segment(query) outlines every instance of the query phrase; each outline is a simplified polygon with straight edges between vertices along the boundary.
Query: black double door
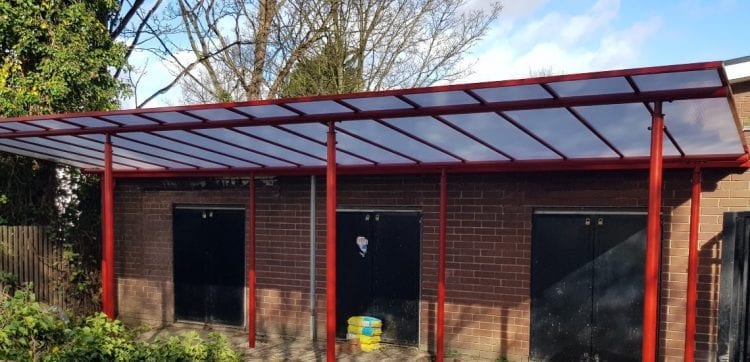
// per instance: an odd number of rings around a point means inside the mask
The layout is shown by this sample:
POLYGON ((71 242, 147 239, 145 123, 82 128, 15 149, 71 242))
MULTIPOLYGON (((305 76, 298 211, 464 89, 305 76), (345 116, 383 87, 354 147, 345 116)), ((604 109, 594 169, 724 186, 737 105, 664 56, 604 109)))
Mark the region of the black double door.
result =
POLYGON ((718 344, 718 361, 750 361, 750 212, 725 212, 723 218, 720 291, 719 300, 718 344))
POLYGON ((337 212, 337 334, 340 339, 346 335, 347 320, 350 316, 365 315, 376 317, 383 321, 382 340, 404 344, 418 344, 421 217, 419 213, 411 212, 337 212))
POLYGON ((208 323, 242 326, 244 320, 244 268, 245 210, 227 209, 204 209, 176 208, 173 215, 175 319, 208 323))
POLYGON ((538 213, 533 216, 532 227, 531 310, 531 360, 536 361, 639 361, 641 356, 646 224, 646 215, 640 214, 580 213, 538 213))

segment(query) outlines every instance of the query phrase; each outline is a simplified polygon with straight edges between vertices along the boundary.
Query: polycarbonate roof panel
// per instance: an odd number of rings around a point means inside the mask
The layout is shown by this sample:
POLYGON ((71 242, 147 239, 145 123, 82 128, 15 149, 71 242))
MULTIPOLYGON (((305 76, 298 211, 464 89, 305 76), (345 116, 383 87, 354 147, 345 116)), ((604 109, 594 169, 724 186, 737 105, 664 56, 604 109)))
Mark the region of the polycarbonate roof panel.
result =
MULTIPOLYGON (((628 104, 621 104, 597 106, 575 107, 574 109, 580 114, 620 151, 626 157, 644 157, 650 155, 650 137, 651 115, 643 103, 630 103, 628 104)), ((679 152, 665 136, 663 152, 665 156, 680 156, 679 152)))
POLYGON ((22 140, 6 139, 0 139, 0 145, 28 151, 37 154, 41 155, 43 159, 68 159, 84 163, 95 165, 99 167, 103 167, 103 159, 99 158, 94 158, 82 155, 76 155, 68 152, 50 148, 30 143, 23 142, 22 140))
POLYGON ((248 106, 236 107, 237 110, 250 115, 257 118, 285 117, 297 116, 298 114, 282 107, 277 105, 269 104, 271 105, 264 105, 248 106))
POLYGON ((255 127, 238 127, 237 130, 244 132, 264 140, 285 145, 296 150, 307 152, 322 159, 325 159, 327 150, 325 145, 300 137, 294 135, 281 128, 272 126, 259 126, 255 127))
POLYGON ((100 159, 102 155, 101 150, 78 146, 74 144, 66 143, 55 140, 38 137, 23 138, 22 141, 45 147, 52 149, 56 149, 63 152, 69 152, 72 154, 78 154, 91 157, 96 159, 100 159))
POLYGON ((623 93, 632 93, 633 89, 624 77, 611 77, 609 78, 582 80, 566 81, 549 83, 549 85, 560 97, 570 97, 592 95, 623 93))
MULTIPOLYGON (((308 123, 304 124, 296 124, 286 125, 282 127, 306 136, 309 138, 325 143, 327 137, 328 127, 319 123, 308 123)), ((356 152, 356 150, 345 150, 355 154, 353 155, 341 151, 344 149, 337 146, 336 158, 337 164, 352 165, 358 165, 371 164, 371 162, 367 161, 367 156, 362 152, 356 152), (361 156, 364 158, 359 158, 355 156, 361 156)))
POLYGON ((374 97, 352 98, 347 98, 343 99, 344 102, 360 110, 365 111, 397 110, 398 109, 409 109, 414 107, 393 96, 386 96, 384 97, 374 97))
POLYGON ((205 109, 193 110, 186 113, 188 113, 210 121, 227 120, 232 120, 247 119, 247 117, 236 112, 221 108, 215 109, 205 109))
MULTIPOLYGON (((150 145, 156 145, 180 152, 197 158, 199 157, 211 162, 228 167, 253 167, 259 165, 250 160, 240 157, 227 155, 226 149, 222 146, 221 148, 213 148, 218 151, 206 151, 212 147, 200 146, 196 147, 191 144, 201 145, 199 141, 193 140, 199 143, 187 141, 183 137, 175 136, 175 133, 166 134, 166 131, 160 135, 139 132, 137 133, 128 133, 120 135, 129 139, 135 141, 150 145), (199 148, 204 147, 207 149, 199 148)), ((183 131, 173 131, 176 132, 185 132, 183 131)))
POLYGON ((1 124, 0 122, 0 127, 6 128, 15 131, 38 131, 44 128, 42 128, 25 123, 17 122, 2 122, 1 124))
POLYGON ((83 169, 101 167, 101 164, 91 163, 86 163, 82 161, 76 161, 63 158, 50 156, 32 152, 25 149, 14 148, 0 144, 0 151, 9 152, 7 153, 16 154, 29 157, 56 162, 83 169))
POLYGON ((472 134, 491 145, 515 158, 519 160, 558 159, 562 158, 542 144, 538 142, 518 128, 495 113, 477 113, 475 114, 461 114, 444 116, 444 117, 458 127, 472 134))
POLYGON ((445 92, 440 92, 420 93, 408 95, 405 97, 422 107, 428 107, 449 106, 460 105, 475 104, 479 102, 464 91, 449 91, 445 92))
MULTIPOLYGON (((180 162, 186 165, 184 168, 189 169, 194 169, 199 167, 204 168, 221 168, 221 165, 192 157, 191 156, 178 153, 161 148, 157 148, 144 143, 136 142, 130 139, 118 136, 112 137, 113 148, 113 152, 119 148, 129 150, 138 150, 151 155, 157 155, 175 161, 180 162)), ((131 137, 128 135, 121 135, 127 137, 131 137)), ((94 136, 87 135, 86 137, 92 137, 94 136)))
POLYGON ((487 88, 475 89, 474 92, 484 100, 488 102, 504 102, 541 99, 549 99, 553 96, 541 86, 537 84, 525 85, 487 88))
POLYGON ((436 119, 429 117, 413 117, 409 118, 385 119, 384 121, 396 127, 413 135, 417 135, 422 139, 462 158, 467 161, 491 161, 507 160, 509 159, 495 151, 448 126, 436 119))
POLYGON ((84 127, 110 127, 115 125, 114 123, 106 121, 91 117, 77 117, 75 118, 64 119, 66 121, 84 127))
MULTIPOLYGON (((80 128, 78 125, 54 120, 40 120, 38 121, 29 122, 29 123, 36 126, 51 129, 75 129, 80 128)), ((107 124, 110 125, 112 124, 107 124)))
POLYGON ((717 87, 722 85, 719 73, 715 70, 699 70, 693 71, 641 75, 633 76, 633 79, 641 91, 675 90, 680 89, 710 87, 717 87))
POLYGON ((663 105, 664 118, 666 127, 670 130, 688 156, 699 156, 715 154, 735 154, 743 152, 742 146, 736 126, 727 122, 715 122, 714 119, 724 119, 732 117, 732 112, 727 102, 722 99, 709 99, 671 102, 663 105))
POLYGON ((352 110, 344 106, 333 101, 311 101, 307 102, 303 102, 289 103, 287 105, 306 114, 312 115, 319 114, 342 113, 352 113, 352 110))
POLYGON ((271 157, 252 150, 241 144, 236 145, 205 136, 197 132, 185 131, 178 130, 176 131, 171 131, 155 132, 154 135, 158 135, 179 142, 183 144, 201 149, 206 148, 212 150, 221 150, 216 152, 220 156, 224 156, 228 160, 235 160, 225 162, 236 162, 258 164, 264 166, 290 166, 294 163, 282 160, 280 157, 271 157))
MULTIPOLYGON (((245 151, 248 157, 262 163, 267 162, 271 164, 289 165, 293 164, 302 165, 325 165, 324 161, 303 154, 256 138, 252 138, 239 132, 228 129, 201 129, 194 132, 220 140, 230 145, 235 144, 255 151, 255 154, 245 151), (274 155, 286 161, 274 160, 267 157, 259 157, 258 152, 268 155, 274 155)), ((235 147, 229 147, 229 151, 237 148, 235 147)))
MULTIPOLYGON (((121 124, 130 126, 143 125, 152 125, 157 123, 139 116, 131 115, 125 115, 115 114, 117 115, 105 116, 101 117, 121 124)), ((70 119, 75 122, 76 121, 75 117, 70 119)))
POLYGON ((582 164, 595 160, 598 167, 632 159, 638 162, 622 162, 623 167, 643 163, 650 153, 650 109, 657 102, 662 102, 668 133, 664 140, 664 155, 684 168, 697 164, 740 165, 747 156, 721 61, 467 84, 312 97, 99 112, 21 117, 0 120, 0 150, 54 160, 71 165, 101 170, 107 134, 112 139, 114 168, 119 171, 206 171, 218 175, 231 170, 237 174, 286 172, 293 173, 319 172, 326 164, 329 123, 335 125, 337 164, 354 172, 367 172, 374 167, 392 166, 393 172, 418 172, 422 167, 490 170, 517 162, 523 169, 546 165, 564 165, 572 159, 582 164))
MULTIPOLYGON (((283 144, 291 148, 309 153, 325 161, 327 154, 327 149, 324 143, 321 145, 321 141, 315 142, 303 137, 296 136, 282 127, 266 126, 259 126, 255 127, 248 127, 236 128, 239 130, 272 142, 283 144)), ((343 164, 358 164, 367 163, 360 159, 349 155, 343 152, 337 152, 337 162, 343 164)), ((347 150, 339 145, 336 147, 340 150, 347 150)))
POLYGON ((344 132, 342 132, 337 134, 337 147, 345 149, 357 150, 359 154, 379 164, 406 164, 415 162, 383 148, 356 138, 344 132))
POLYGON ((378 122, 370 120, 365 120, 361 121, 350 121, 341 123, 340 127, 348 131, 364 137, 375 143, 387 147, 403 154, 407 154, 421 162, 444 162, 457 161, 457 159, 451 156, 384 125, 378 122))
POLYGON ((530 110, 506 112, 506 114, 523 126, 570 158, 606 158, 618 156, 610 148, 572 115, 568 110, 560 108, 530 110))
POLYGON ((184 113, 178 112, 159 112, 155 113, 147 113, 143 114, 144 116, 164 122, 171 123, 179 123, 196 122, 200 122, 201 120, 184 113))

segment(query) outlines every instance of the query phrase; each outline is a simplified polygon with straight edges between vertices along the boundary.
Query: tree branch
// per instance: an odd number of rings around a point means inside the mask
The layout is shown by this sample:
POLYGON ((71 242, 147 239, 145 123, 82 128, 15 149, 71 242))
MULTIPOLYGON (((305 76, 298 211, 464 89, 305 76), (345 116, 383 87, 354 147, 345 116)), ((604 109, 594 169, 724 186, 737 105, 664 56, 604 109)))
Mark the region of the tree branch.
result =
POLYGON ((208 59, 221 53, 234 46, 242 44, 250 44, 246 42, 237 41, 227 44, 227 46, 205 55, 197 59, 191 63, 186 66, 179 65, 183 68, 175 77, 171 82, 154 93, 137 106, 136 108, 143 108, 145 105, 156 97, 167 92, 185 76, 197 65, 201 64, 208 59))

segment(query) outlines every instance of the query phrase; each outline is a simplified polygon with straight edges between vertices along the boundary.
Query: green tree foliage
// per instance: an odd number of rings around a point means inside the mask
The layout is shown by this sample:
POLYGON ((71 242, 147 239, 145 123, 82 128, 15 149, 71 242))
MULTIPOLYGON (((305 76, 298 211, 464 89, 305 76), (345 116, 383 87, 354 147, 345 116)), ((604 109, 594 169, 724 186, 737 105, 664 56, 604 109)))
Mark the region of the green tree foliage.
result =
POLYGON ((0 2, 0 116, 9 116, 109 109, 115 107, 118 94, 123 89, 120 83, 108 71, 124 63, 124 48, 112 40, 102 19, 107 11, 115 12, 113 0, 12 0, 0 2))
POLYGON ((362 90, 363 79, 359 76, 354 64, 344 60, 348 59, 344 45, 332 42, 326 44, 321 53, 300 59, 295 68, 280 90, 280 97, 296 97, 348 93, 362 90))
MULTIPOLYGON (((121 0, 0 0, 0 117, 6 117, 113 109, 117 107, 118 96, 125 91, 125 86, 112 75, 125 64, 125 46, 113 40, 113 33, 107 28, 118 24, 121 0)), ((32 224, 49 225, 54 238, 72 245, 70 254, 78 258, 67 262, 92 270, 97 270, 96 261, 89 261, 89 256, 98 254, 99 213, 98 178, 82 175, 77 170, 59 167, 47 161, 36 160, 0 152, 0 224, 32 224)), ((91 274, 74 270, 68 279, 74 289, 90 284, 91 274)))
MULTIPOLYGON (((0 117, 111 109, 117 107, 117 97, 125 88, 109 71, 124 64, 124 47, 112 40, 105 22, 117 13, 117 3, 112 0, 0 0, 0 117)), ((0 203, 0 222, 11 224, 49 224, 55 216, 54 201, 58 192, 55 166, 48 162, 0 153, 0 194, 5 202, 0 203)))
POLYGON ((58 181, 62 184, 61 191, 66 190, 62 197, 69 200, 53 224, 51 236, 63 244, 64 250, 63 256, 65 260, 64 277, 60 286, 65 290, 66 306, 74 312, 79 314, 85 312, 100 302, 99 288, 101 284, 99 280, 101 247, 100 239, 101 233, 101 220, 100 216, 101 200, 101 195, 99 175, 81 174, 80 170, 70 168, 58 176, 58 181))
POLYGON ((55 186, 57 182, 55 176, 56 172, 53 164, 32 159, 25 157, 0 153, 0 195, 4 202, 0 202, 0 224, 14 224, 18 225, 35 224, 49 225, 54 219, 55 215, 54 201, 57 191, 55 186))

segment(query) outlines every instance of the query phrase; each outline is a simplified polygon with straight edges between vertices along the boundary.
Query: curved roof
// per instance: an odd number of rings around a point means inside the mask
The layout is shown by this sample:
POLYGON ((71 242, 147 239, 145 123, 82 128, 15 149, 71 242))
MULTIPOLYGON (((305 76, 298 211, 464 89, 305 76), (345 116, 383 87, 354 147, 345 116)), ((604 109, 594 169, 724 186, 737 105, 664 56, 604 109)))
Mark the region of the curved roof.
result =
POLYGON ((738 166, 748 159, 722 62, 710 62, 502 81, 314 97, 25 117, 0 119, 0 150, 58 162, 96 172, 104 168, 104 141, 109 134, 113 145, 113 166, 117 176, 162 176, 184 174, 300 174, 321 172, 325 167, 327 122, 336 122, 338 167, 342 172, 414 172, 442 168, 459 171, 588 168, 646 168, 650 147, 650 127, 653 102, 662 102, 666 125, 664 154, 666 167, 719 166, 738 166))

